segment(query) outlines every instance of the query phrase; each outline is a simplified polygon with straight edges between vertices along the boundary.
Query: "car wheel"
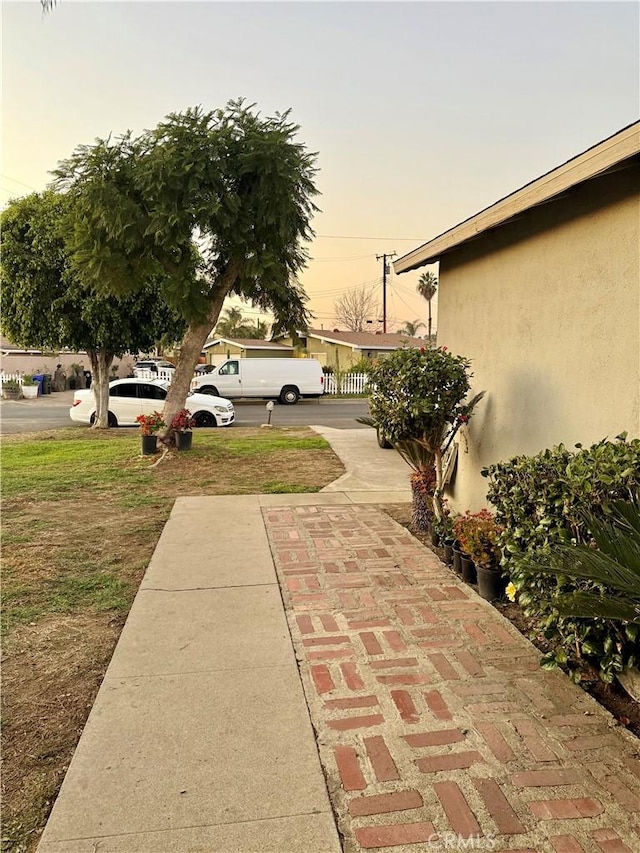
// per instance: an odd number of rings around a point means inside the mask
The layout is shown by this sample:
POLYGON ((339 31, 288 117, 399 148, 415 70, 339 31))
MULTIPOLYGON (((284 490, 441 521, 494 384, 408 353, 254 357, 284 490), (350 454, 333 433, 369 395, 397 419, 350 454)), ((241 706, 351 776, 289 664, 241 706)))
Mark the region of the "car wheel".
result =
POLYGON ((300 397, 299 390, 294 386, 285 386, 281 391, 279 398, 280 404, 292 405, 297 403, 300 397))
POLYGON ((379 447, 383 449, 391 449, 393 446, 387 439, 384 434, 380 429, 376 429, 377 437, 377 442, 379 447))
POLYGON ((202 411, 195 413, 194 418, 195 427, 200 428, 213 427, 217 427, 217 422, 215 416, 209 412, 202 411))
POLYGON ((218 389, 214 386, 204 386, 194 390, 198 393, 202 393, 214 396, 219 396, 218 389))
MULTIPOLYGON (((118 422, 116 417, 110 410, 108 413, 108 425, 110 428, 114 428, 118 427, 118 422)), ((96 416, 94 412, 90 418, 90 425, 93 426, 95 422, 96 416)))

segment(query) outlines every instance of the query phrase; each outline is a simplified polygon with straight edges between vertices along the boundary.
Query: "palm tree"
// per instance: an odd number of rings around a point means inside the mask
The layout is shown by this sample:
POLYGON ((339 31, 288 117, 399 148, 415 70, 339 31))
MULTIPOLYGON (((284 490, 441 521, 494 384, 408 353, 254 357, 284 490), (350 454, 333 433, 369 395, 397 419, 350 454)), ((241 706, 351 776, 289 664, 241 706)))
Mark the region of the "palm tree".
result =
POLYGON ((425 272, 419 278, 417 286, 418 293, 428 301, 428 336, 430 342, 431 340, 432 324, 431 305, 431 301, 435 295, 438 283, 437 277, 432 272, 425 272))
POLYGON ((406 320, 404 326, 399 329, 397 333, 404 334, 410 337, 417 337, 419 329, 426 326, 423 322, 416 319, 412 322, 406 320))
POLYGON ((224 337, 232 337, 237 334, 237 330, 243 325, 244 321, 241 309, 234 307, 228 307, 225 312, 225 316, 221 317, 216 326, 216 333, 224 337))

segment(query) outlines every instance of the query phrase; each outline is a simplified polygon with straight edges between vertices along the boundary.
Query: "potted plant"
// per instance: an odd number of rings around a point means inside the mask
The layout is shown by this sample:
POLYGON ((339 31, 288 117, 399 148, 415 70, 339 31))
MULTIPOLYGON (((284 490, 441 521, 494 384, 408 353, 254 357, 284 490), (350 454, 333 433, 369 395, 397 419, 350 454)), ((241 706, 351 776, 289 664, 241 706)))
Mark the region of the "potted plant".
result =
POLYGON ((440 519, 435 519, 432 524, 432 538, 437 539, 434 544, 442 546, 444 550, 444 561, 447 565, 451 565, 453 561, 453 547, 455 540, 455 536, 453 530, 453 521, 447 503, 447 498, 442 498, 442 515, 440 519))
POLYGON ((192 445, 192 431, 195 423, 189 410, 183 408, 176 414, 171 423, 171 428, 175 433, 176 450, 190 450, 192 445))
POLYGON ((502 592, 502 573, 499 566, 501 555, 499 540, 503 529, 488 510, 484 509, 479 512, 473 514, 469 512, 457 519, 454 526, 462 547, 474 563, 480 595, 487 600, 492 600, 498 597, 502 592))
POLYGON ((135 419, 140 426, 140 430, 142 442, 142 455, 153 455, 157 450, 157 441, 158 437, 156 433, 160 431, 165 425, 162 416, 159 412, 155 411, 149 415, 141 414, 135 419))
POLYGON ((460 566, 460 570, 463 580, 470 583, 476 583, 477 579, 476 572, 476 568, 472 552, 473 546, 473 539, 477 522, 475 516, 468 511, 463 515, 458 517, 454 520, 453 525, 455 536, 458 543, 460 566))
POLYGON ((21 387, 20 382, 16 379, 11 378, 2 380, 2 393, 3 399, 14 400, 20 399, 21 395, 21 387))
POLYGON ((369 390, 369 417, 356 419, 360 422, 374 427, 387 443, 391 444, 413 470, 412 483, 414 506, 414 526, 424 530, 431 519, 441 519, 444 488, 443 456, 452 444, 459 429, 468 423, 477 404, 483 397, 484 391, 469 398, 471 387, 470 361, 448 352, 446 346, 434 349, 408 347, 394 351, 371 367, 369 390))
POLYGON ((33 399, 37 398, 39 390, 39 383, 34 379, 32 375, 25 374, 22 378, 22 394, 25 399, 33 399))

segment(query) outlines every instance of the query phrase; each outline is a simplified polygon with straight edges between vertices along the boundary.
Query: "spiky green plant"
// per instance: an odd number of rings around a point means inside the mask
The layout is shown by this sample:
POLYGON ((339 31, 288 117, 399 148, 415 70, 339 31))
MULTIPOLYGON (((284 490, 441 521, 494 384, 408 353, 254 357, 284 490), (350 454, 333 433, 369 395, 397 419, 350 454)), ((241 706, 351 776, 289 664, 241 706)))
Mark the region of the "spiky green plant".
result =
POLYGON ((609 619, 626 622, 640 627, 640 498, 637 494, 632 501, 620 501, 613 503, 609 518, 599 518, 587 512, 583 516, 593 539, 593 545, 557 545, 548 553, 539 552, 528 557, 522 566, 527 571, 576 580, 581 587, 571 593, 554 596, 553 604, 562 615, 609 619))

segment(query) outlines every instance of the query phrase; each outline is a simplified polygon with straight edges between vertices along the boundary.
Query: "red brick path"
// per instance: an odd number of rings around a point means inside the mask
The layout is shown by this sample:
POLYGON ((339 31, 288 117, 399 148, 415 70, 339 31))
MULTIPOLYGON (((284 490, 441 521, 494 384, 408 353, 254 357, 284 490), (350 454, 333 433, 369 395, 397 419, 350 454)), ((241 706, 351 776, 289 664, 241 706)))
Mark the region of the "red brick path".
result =
POLYGON ((320 753, 346 851, 394 847, 404 850, 502 850, 514 853, 630 853, 640 850, 640 767, 638 743, 561 673, 540 670, 537 652, 497 611, 461 582, 429 551, 386 515, 370 506, 271 508, 263 510, 320 753))

